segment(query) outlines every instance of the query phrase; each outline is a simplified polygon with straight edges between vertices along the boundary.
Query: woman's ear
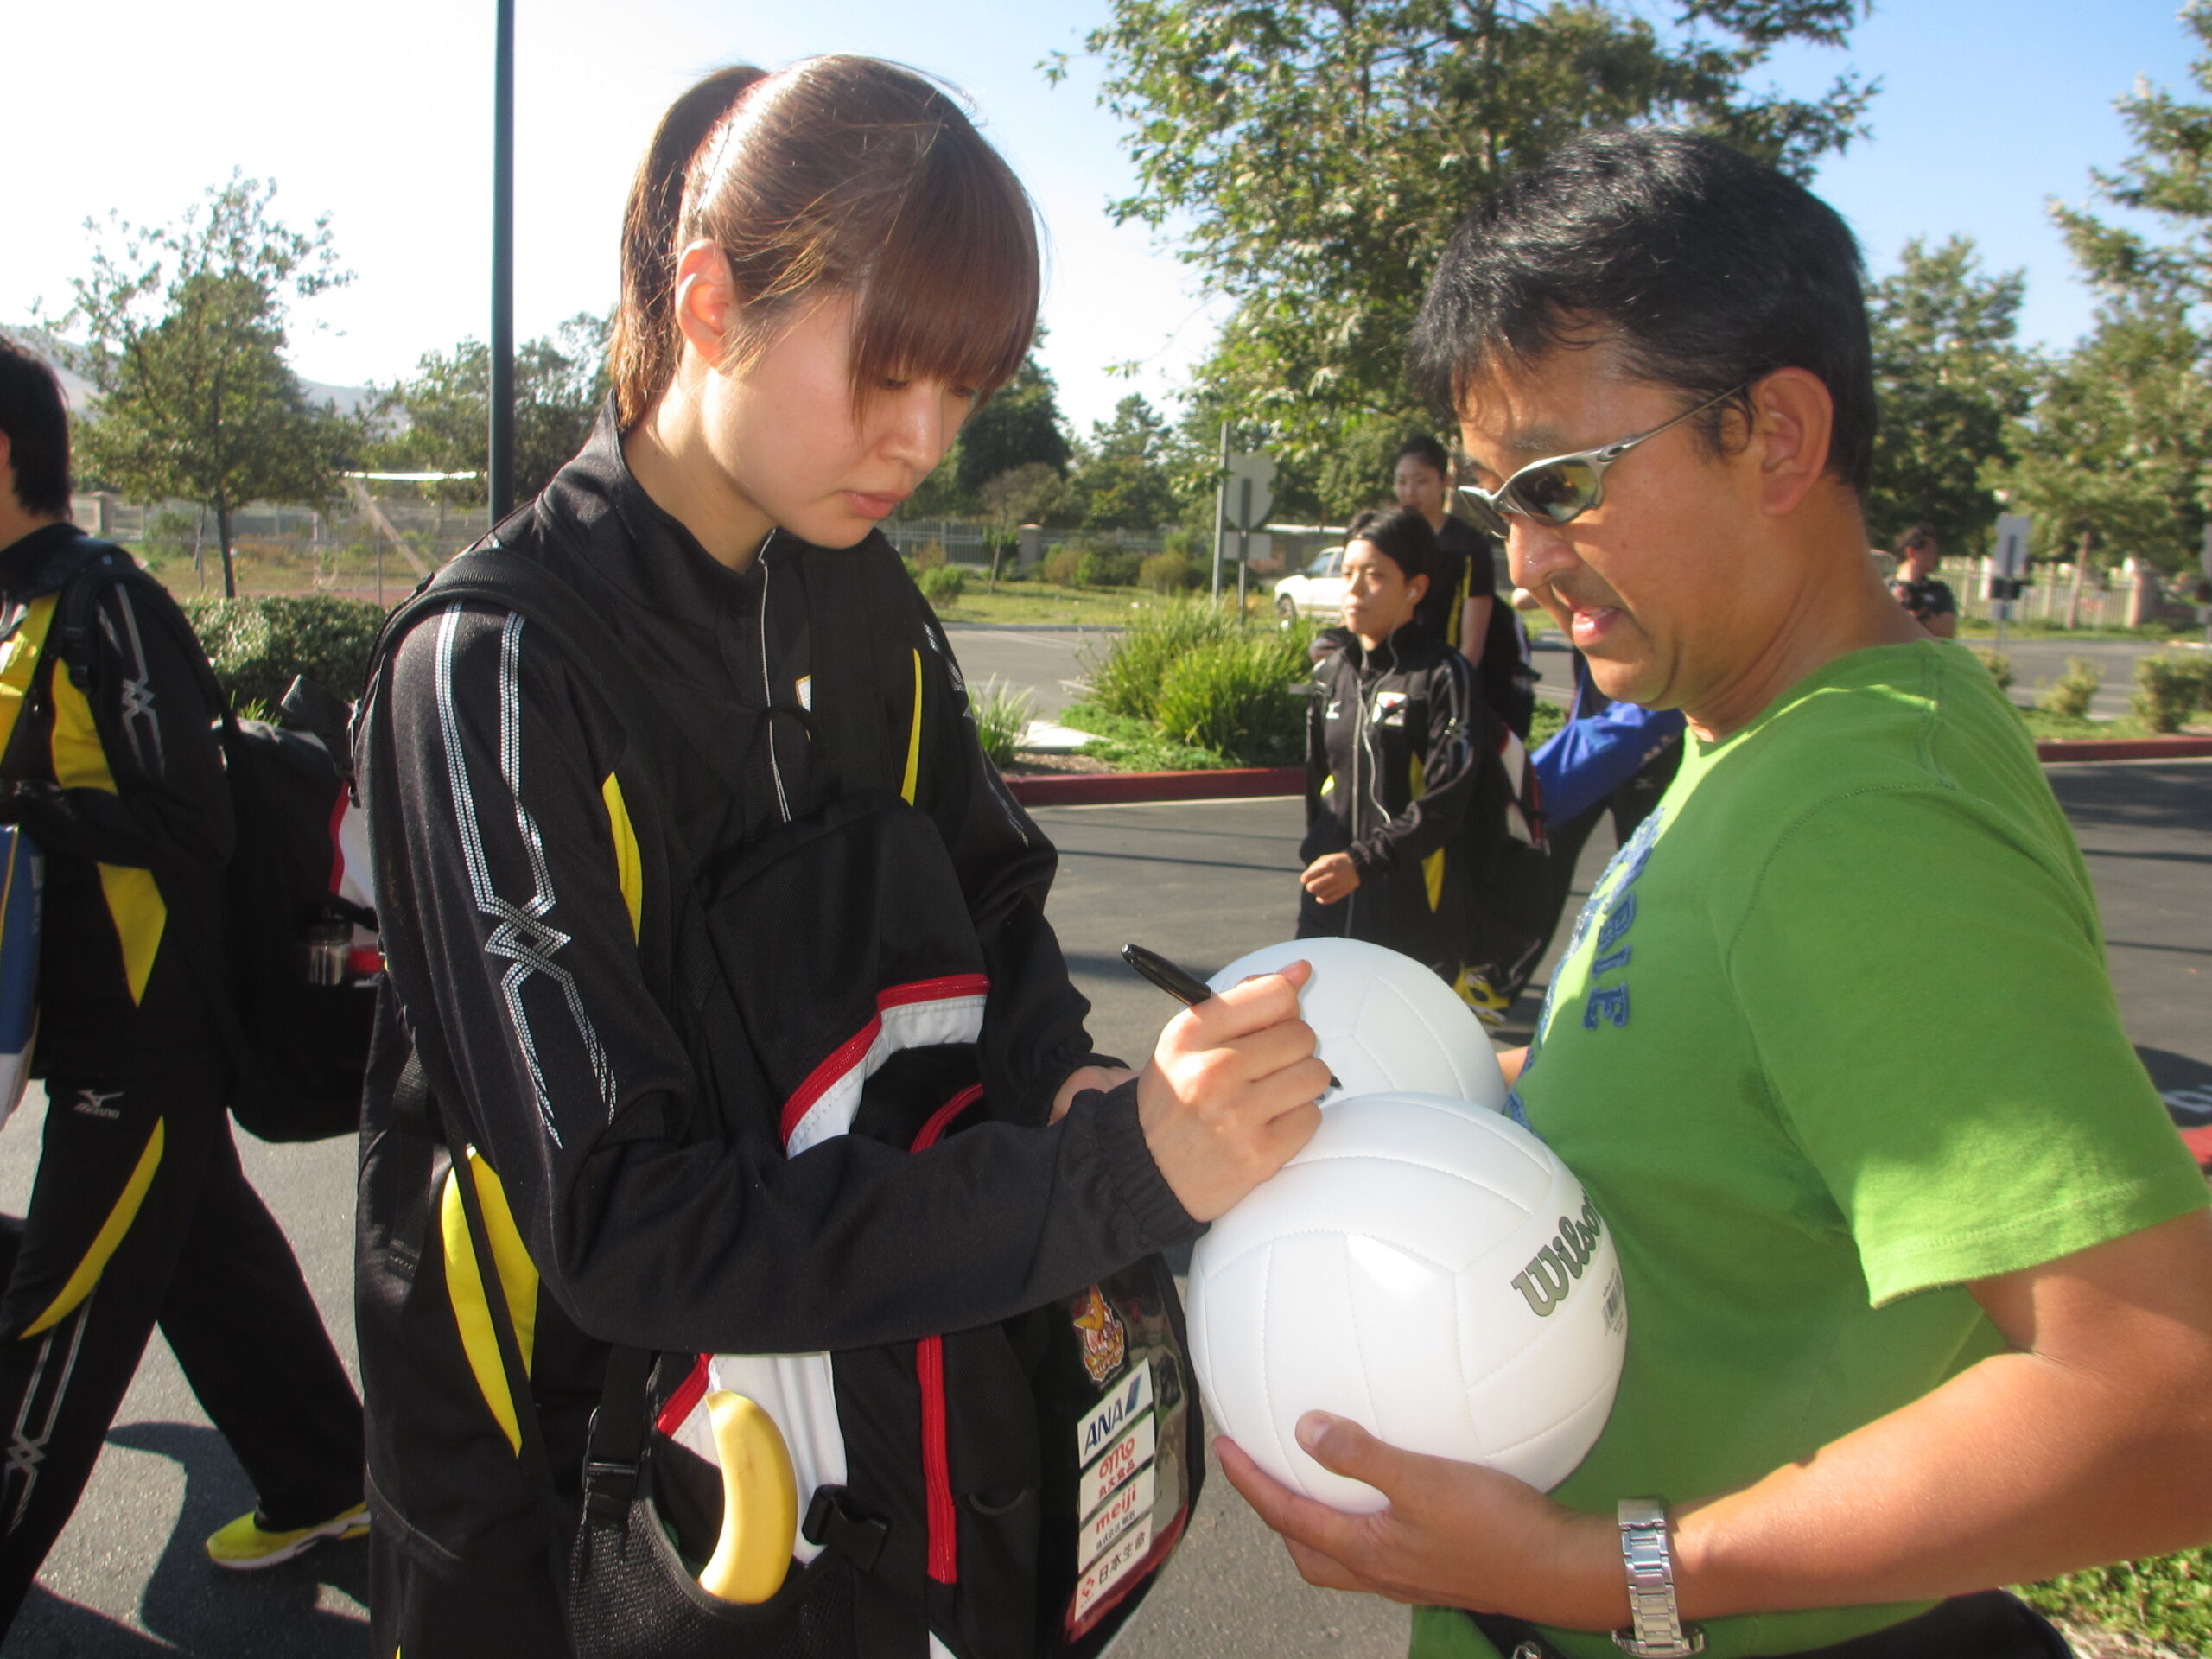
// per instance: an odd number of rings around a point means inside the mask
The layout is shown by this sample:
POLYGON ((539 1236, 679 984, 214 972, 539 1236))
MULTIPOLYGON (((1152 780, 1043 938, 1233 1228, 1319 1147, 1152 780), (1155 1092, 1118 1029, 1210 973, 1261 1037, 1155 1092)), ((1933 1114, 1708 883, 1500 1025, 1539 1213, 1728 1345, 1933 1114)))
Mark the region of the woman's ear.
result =
POLYGON ((700 239, 687 245, 679 256, 675 279, 677 322, 686 340, 709 363, 719 363, 722 359, 741 302, 724 254, 713 242, 700 239))

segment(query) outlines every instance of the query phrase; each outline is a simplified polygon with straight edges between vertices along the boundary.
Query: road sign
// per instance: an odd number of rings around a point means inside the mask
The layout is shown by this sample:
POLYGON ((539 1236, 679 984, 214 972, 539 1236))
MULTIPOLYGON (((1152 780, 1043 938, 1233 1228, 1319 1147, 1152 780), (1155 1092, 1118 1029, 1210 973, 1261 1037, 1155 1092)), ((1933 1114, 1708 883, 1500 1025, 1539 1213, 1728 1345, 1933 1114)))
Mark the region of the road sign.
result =
POLYGON ((1255 453, 1231 456, 1228 461, 1224 486, 1226 527, 1243 531, 1256 529, 1266 522, 1273 505, 1273 486, 1277 472, 1276 462, 1265 454, 1255 453))
POLYGON ((2032 515, 2006 514, 1998 518, 1993 556, 1993 575, 2010 580, 2027 576, 2030 563, 2030 538, 2032 524, 2032 515))

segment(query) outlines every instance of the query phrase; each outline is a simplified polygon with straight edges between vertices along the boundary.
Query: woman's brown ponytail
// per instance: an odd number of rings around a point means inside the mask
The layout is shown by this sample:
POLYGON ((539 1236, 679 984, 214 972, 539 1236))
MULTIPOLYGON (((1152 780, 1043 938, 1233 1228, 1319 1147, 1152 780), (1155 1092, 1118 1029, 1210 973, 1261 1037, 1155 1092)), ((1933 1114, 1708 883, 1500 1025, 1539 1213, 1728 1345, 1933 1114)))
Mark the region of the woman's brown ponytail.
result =
POLYGON ((690 163, 706 139, 745 91, 767 76, 762 68, 740 65, 716 71, 687 92, 666 111, 633 180, 626 210, 621 252, 621 298, 610 345, 610 366, 620 423, 626 429, 638 422, 673 377, 682 340, 674 315, 676 238, 690 163))

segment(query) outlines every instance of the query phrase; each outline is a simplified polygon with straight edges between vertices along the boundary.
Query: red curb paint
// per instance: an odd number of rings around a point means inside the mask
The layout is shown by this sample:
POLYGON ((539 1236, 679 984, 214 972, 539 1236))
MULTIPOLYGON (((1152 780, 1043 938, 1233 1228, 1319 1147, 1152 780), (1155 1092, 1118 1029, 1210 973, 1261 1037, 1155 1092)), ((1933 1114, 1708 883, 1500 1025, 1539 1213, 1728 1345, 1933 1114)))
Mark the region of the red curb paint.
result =
POLYGON ((2059 740, 2037 741, 2037 758, 2045 764, 2164 759, 2183 759, 2212 756, 2212 737, 2166 737, 2136 740, 2059 740))
POLYGON ((1015 799, 1026 806, 1127 804, 1295 795, 1303 792, 1306 777, 1301 767, 1154 772, 1068 774, 1014 778, 1005 780, 1015 799))
MULTIPOLYGON (((1262 798, 1302 794, 1306 784, 1302 767, 1150 772, 1035 775, 1005 779, 1015 799, 1026 806, 1084 805, 1262 798)), ((2045 764, 2212 757, 2212 737, 2180 736, 2136 740, 2073 740, 2037 741, 2038 759, 2045 764)))

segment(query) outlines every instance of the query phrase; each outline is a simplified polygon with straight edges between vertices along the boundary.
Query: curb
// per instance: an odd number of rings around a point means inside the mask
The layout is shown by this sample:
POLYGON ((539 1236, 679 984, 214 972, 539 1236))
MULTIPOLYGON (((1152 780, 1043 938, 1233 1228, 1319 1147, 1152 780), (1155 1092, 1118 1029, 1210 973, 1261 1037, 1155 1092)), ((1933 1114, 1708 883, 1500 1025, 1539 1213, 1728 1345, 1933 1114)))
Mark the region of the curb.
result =
POLYGON ((1085 805, 1244 798, 1299 795, 1306 786, 1303 767, 1117 773, 1084 773, 1020 777, 1004 780, 1016 800, 1025 806, 1085 805))
POLYGON ((993 623, 976 621, 957 621, 940 619, 940 625, 947 633, 967 631, 1027 632, 1117 633, 1124 631, 1126 624, 1040 623, 993 623))
MULTIPOLYGON (((1084 773, 1018 777, 1004 780, 1016 801, 1026 806, 1117 804, 1294 796, 1303 792, 1306 779, 1301 767, 1116 773, 1084 773)), ((2044 764, 2059 764, 2212 757, 2212 737, 2171 737, 2136 740, 2051 740, 2037 743, 2037 757, 2044 764)))
POLYGON ((2212 756, 2212 737, 2165 737, 2135 740, 2051 740, 2037 742, 2037 759, 2047 765, 2101 761, 2186 759, 2212 756))

